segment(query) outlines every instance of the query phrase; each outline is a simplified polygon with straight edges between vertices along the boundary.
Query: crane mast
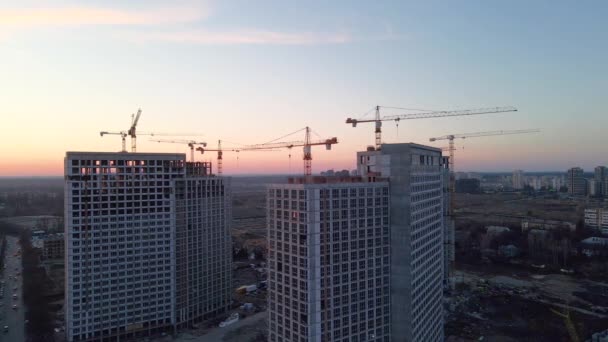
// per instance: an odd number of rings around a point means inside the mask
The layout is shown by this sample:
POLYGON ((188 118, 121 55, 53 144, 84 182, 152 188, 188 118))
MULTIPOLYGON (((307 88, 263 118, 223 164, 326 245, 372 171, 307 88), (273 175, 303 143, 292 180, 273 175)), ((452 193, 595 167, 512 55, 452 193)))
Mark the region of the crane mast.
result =
MULTIPOLYGON (((433 142, 441 140, 448 140, 449 144, 448 148, 449 154, 450 178, 450 192, 455 193, 455 179, 454 175, 455 169, 455 146, 454 139, 461 139, 483 137, 491 136, 510 135, 518 134, 537 133, 541 131, 538 129, 526 129, 524 130, 508 130, 490 131, 448 135, 430 138, 429 141, 433 142)), ((450 204, 450 215, 453 215, 453 203, 450 204)), ((451 203, 453 200, 453 196, 451 196, 451 203)))
POLYGON ((141 109, 138 109, 137 113, 132 115, 132 123, 130 128, 128 131, 128 135, 131 136, 131 148, 132 152, 136 152, 136 135, 137 137, 136 131, 136 127, 140 118, 142 111, 141 109))
POLYGON ((380 106, 376 106, 375 121, 375 145, 377 149, 380 149, 381 143, 381 131, 382 121, 380 117, 380 106))
MULTIPOLYGON (((434 137, 429 139, 430 143, 441 140, 448 140, 449 145, 447 149, 449 152, 449 190, 450 194, 448 211, 448 215, 454 220, 455 196, 455 139, 461 139, 481 137, 491 136, 508 135, 519 134, 536 133, 541 131, 538 129, 529 129, 525 130, 511 130, 491 131, 470 133, 458 134, 452 134, 439 137, 434 137)), ((449 273, 451 275, 454 268, 453 261, 450 266, 449 273)), ((442 151, 446 149, 443 147, 442 151)))
POLYGON ((218 175, 220 175, 221 177, 223 170, 223 153, 221 145, 221 140, 218 140, 218 152, 217 156, 218 168, 218 175))
POLYGON ((101 131, 100 134, 101 138, 102 137, 105 135, 120 135, 121 137, 122 145, 121 152, 127 152, 126 149, 126 141, 127 133, 123 131, 119 132, 115 132, 101 131))
MULTIPOLYGON (((294 147, 303 147, 304 176, 308 177, 312 175, 312 146, 325 145, 326 150, 331 150, 331 145, 339 143, 336 137, 329 138, 324 140, 316 141, 312 141, 310 136, 311 130, 308 126, 303 129, 305 132, 305 136, 304 141, 280 142, 272 142, 261 144, 245 146, 239 149, 243 151, 264 150, 282 148, 286 148, 290 149, 294 147)), ((297 131, 301 132, 302 130, 297 131)))
MULTIPOLYGON (((448 148, 449 154, 450 178, 450 192, 455 193, 455 179, 454 175, 455 169, 455 146, 454 139, 460 139, 473 138, 491 136, 509 135, 518 134, 537 133, 541 131, 538 129, 527 129, 525 130, 509 130, 491 131, 470 133, 446 135, 445 136, 430 138, 429 141, 434 142, 440 140, 448 140, 449 144, 448 148)), ((450 215, 454 214, 453 213, 453 202, 450 206, 450 215)), ((451 202, 453 201, 453 196, 451 196, 451 202)))
POLYGON ((375 123, 375 146, 376 150, 380 150, 382 142, 381 135, 382 121, 394 121, 398 124, 401 120, 422 119, 445 117, 463 116, 509 112, 513 112, 518 110, 513 107, 499 107, 483 108, 462 110, 444 111, 427 111, 419 113, 409 113, 397 115, 381 116, 380 112, 380 108, 390 108, 392 107, 375 106, 375 119, 359 119, 347 118, 346 123, 350 124, 354 127, 356 127, 358 123, 375 123))
MULTIPOLYGON (((121 152, 127 152, 126 147, 126 137, 129 136, 129 133, 124 131, 114 132, 105 131, 101 131, 100 133, 99 131, 101 138, 105 135, 117 135, 121 136, 122 147, 121 152)), ((185 134, 181 134, 163 133, 141 132, 138 133, 138 135, 153 136, 174 136, 187 135, 185 134)), ((135 152, 135 150, 132 151, 135 152)))
POLYGON ((303 149, 304 171, 305 176, 310 176, 312 173, 312 158, 310 142, 310 128, 306 127, 305 139, 305 143, 303 149))
MULTIPOLYGON (((223 170, 223 152, 221 144, 221 140, 218 140, 218 149, 206 149, 202 147, 198 147, 197 146, 196 151, 200 151, 202 155, 205 151, 216 151, 218 152, 217 157, 217 165, 218 175, 222 176, 223 170)), ((229 149, 230 151, 234 151, 238 152, 238 150, 233 149, 229 149)))
POLYGON ((194 146, 197 145, 201 145, 204 147, 208 146, 206 142, 200 142, 192 140, 165 140, 159 139, 161 140, 150 140, 152 141, 160 143, 170 143, 181 144, 185 144, 189 147, 190 151, 190 158, 191 162, 195 162, 194 153, 194 146))

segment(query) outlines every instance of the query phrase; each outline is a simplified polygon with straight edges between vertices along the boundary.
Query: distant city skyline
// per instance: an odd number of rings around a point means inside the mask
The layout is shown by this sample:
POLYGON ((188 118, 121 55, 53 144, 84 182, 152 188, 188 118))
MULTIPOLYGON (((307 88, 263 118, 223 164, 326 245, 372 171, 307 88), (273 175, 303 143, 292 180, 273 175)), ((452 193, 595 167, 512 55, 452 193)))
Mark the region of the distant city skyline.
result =
MULTIPOLYGON (((347 117, 359 118, 375 105, 442 110, 511 105, 519 112, 452 118, 401 121, 399 127, 386 121, 382 131, 385 143, 412 142, 439 147, 446 145, 427 141, 432 136, 492 130, 541 128, 540 134, 456 141, 456 171, 509 172, 515 170, 555 172, 578 166, 588 172, 608 162, 606 152, 608 117, 604 110, 608 51, 608 25, 604 17, 608 4, 599 0, 581 4, 552 1, 495 3, 467 1, 451 4, 436 2, 321 2, 294 3, 271 1, 261 4, 244 1, 167 2, 155 1, 47 1, 42 8, 39 2, 27 0, 0 4, 1 99, 0 176, 61 176, 65 151, 120 151, 119 136, 100 137, 98 132, 127 130, 131 114, 142 108, 140 131, 196 133, 214 149, 218 139, 246 144, 263 143, 309 125, 322 138, 337 136, 339 143, 329 151, 313 147, 313 173, 329 169, 353 169, 352 154, 374 143, 373 124, 352 127, 344 122, 347 117)), ((293 148, 290 164, 287 150, 269 153, 224 154, 224 174, 253 174, 302 173, 302 151, 293 148)), ((139 152, 187 152, 187 146, 155 143, 142 136, 137 139, 139 152)), ((215 152, 197 158, 215 163, 215 152)))

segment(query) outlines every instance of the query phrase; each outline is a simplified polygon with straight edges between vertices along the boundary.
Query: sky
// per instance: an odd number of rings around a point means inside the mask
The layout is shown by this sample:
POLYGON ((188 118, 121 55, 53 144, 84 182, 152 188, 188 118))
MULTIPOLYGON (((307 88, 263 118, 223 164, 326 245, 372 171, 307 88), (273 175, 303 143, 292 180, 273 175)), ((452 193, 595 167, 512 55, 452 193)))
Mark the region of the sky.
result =
MULTIPOLYGON (((100 136, 98 132, 128 130, 133 112, 143 109, 138 128, 141 132, 185 134, 171 139, 195 139, 215 148, 219 139, 225 147, 266 142, 310 126, 315 140, 336 137, 340 142, 327 152, 323 146, 313 148, 313 171, 355 168, 355 153, 374 143, 373 124, 346 125, 346 117, 361 118, 376 105, 431 110, 455 110, 500 106, 516 106, 517 112, 485 115, 402 121, 398 127, 392 122, 383 123, 383 142, 414 142, 443 147, 446 141, 430 143, 428 138, 452 134, 500 130, 540 128, 541 133, 458 140, 456 155, 456 171, 561 171, 577 165, 589 171, 597 165, 608 165, 608 115, 605 104, 608 81, 608 2, 602 1, 274 1, 0 1, 0 176, 62 176, 65 151, 120 151, 120 136, 100 136)), ((302 148, 267 152, 225 152, 225 174, 302 173, 302 148)), ((185 144, 152 142, 149 136, 138 136, 138 152, 189 152, 185 144)), ((411 113, 405 110, 382 109, 381 115, 411 113)), ((195 158, 215 162, 216 154, 208 152, 195 158)), ((284 140, 304 140, 302 131, 284 140)))

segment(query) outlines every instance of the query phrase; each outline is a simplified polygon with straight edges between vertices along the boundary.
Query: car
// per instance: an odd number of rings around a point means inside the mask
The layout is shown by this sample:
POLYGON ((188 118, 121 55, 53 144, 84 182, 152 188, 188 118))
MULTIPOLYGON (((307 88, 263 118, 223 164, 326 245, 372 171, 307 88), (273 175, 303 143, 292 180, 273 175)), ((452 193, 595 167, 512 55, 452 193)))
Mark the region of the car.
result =
POLYGON ((13 310, 17 310, 18 308, 18 307, 16 304, 12 306, 12 308, 13 310))
POLYGON ((6 324, 4 327, 4 332, 8 332, 9 328, 6 324))
POLYGON ((12 298, 16 300, 18 298, 17 294, 13 294, 12 298))

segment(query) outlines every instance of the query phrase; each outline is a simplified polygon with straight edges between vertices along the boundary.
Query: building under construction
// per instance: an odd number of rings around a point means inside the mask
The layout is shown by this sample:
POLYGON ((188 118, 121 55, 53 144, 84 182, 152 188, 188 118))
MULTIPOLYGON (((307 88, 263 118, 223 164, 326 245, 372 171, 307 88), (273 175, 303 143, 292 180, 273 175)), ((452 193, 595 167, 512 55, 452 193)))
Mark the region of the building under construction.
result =
POLYGON ((187 163, 185 154, 149 153, 125 153, 67 152, 65 159, 65 263, 66 267, 65 296, 66 335, 68 341, 89 341, 143 338, 187 326, 226 311, 230 302, 231 276, 231 179, 212 175, 210 163, 187 163))
POLYGON ((305 177, 292 180, 289 184, 273 184, 268 189, 269 303, 269 341, 330 341, 334 340, 385 341, 444 341, 443 318, 444 250, 447 195, 447 166, 440 149, 411 143, 407 144, 382 144, 380 149, 373 148, 357 154, 358 177, 305 177))

